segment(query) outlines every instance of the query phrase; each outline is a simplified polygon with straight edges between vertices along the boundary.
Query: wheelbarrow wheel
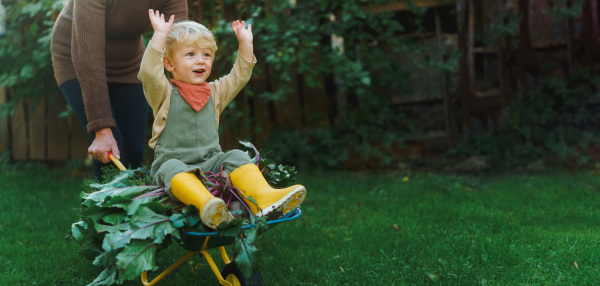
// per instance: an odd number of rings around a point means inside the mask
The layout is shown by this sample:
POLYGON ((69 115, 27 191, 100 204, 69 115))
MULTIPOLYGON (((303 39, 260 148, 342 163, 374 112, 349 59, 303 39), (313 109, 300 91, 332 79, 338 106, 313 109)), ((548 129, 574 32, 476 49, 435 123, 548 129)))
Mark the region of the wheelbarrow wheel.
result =
POLYGON ((224 279, 230 283, 234 286, 263 286, 264 282, 261 273, 257 270, 254 276, 251 280, 246 277, 240 270, 235 262, 231 262, 224 267, 221 273, 224 279))

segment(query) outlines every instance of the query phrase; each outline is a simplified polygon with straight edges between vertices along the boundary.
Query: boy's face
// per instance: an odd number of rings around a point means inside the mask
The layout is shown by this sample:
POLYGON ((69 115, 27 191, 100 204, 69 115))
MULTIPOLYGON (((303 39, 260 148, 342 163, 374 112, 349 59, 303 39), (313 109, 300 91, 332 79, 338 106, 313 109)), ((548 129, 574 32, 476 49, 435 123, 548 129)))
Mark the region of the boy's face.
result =
POLYGON ((213 55, 211 50, 207 48, 201 48, 194 44, 184 43, 175 46, 170 59, 165 56, 163 59, 165 68, 172 73, 174 79, 180 81, 192 84, 199 85, 206 81, 211 72, 213 59, 213 55))

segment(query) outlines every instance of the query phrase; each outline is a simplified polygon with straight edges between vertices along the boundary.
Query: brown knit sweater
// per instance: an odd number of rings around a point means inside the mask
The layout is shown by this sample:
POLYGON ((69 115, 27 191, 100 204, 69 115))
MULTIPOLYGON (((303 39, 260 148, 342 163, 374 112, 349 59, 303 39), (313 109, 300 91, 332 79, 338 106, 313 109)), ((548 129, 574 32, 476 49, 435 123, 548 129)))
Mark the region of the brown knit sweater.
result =
POLYGON ((151 28, 148 13, 149 9, 158 10, 165 15, 166 20, 171 15, 175 15, 175 21, 187 20, 187 0, 69 0, 57 19, 52 32, 51 47, 55 76, 59 86, 69 80, 77 78, 81 84, 88 122, 87 130, 90 134, 97 130, 108 127, 115 127, 115 123, 112 117, 108 94, 107 82, 130 83, 139 83, 137 76, 143 54, 145 49, 142 34, 151 28))

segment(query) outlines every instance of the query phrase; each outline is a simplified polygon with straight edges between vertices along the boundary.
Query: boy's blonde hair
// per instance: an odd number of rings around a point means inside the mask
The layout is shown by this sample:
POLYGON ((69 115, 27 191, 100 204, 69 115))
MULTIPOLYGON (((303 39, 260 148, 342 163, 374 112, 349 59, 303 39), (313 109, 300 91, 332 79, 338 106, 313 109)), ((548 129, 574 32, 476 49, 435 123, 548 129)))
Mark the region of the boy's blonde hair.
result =
POLYGON ((212 32, 203 25, 193 21, 186 20, 174 23, 165 43, 165 55, 169 58, 171 58, 175 46, 184 43, 191 44, 195 44, 202 48, 208 48, 211 50, 213 58, 217 49, 217 45, 212 32))

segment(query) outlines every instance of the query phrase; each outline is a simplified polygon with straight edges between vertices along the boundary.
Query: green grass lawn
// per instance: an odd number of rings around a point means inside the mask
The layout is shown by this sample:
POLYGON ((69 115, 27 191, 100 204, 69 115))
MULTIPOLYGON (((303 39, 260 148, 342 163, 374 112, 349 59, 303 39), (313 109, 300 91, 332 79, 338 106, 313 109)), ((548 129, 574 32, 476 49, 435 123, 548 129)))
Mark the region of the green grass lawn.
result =
MULTIPOLYGON (((307 187, 308 196, 302 207, 303 216, 294 221, 282 224, 267 232, 258 244, 261 250, 261 272, 267 285, 600 285, 600 175, 589 171, 556 171, 532 175, 502 174, 463 175, 419 173, 393 173, 375 174, 340 172, 301 174, 300 181, 307 187)), ((67 168, 51 169, 36 164, 12 166, 0 164, 0 285, 84 285, 92 281, 100 270, 78 255, 78 243, 63 240, 71 225, 78 220, 79 194, 83 186, 80 173, 67 168)), ((217 285, 217 281, 202 257, 196 255, 158 285, 217 285)), ((170 248, 160 253, 159 264, 165 268, 186 252, 174 243, 170 248)), ((125 285, 143 285, 137 279, 125 285)))

